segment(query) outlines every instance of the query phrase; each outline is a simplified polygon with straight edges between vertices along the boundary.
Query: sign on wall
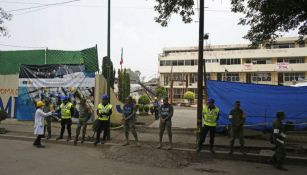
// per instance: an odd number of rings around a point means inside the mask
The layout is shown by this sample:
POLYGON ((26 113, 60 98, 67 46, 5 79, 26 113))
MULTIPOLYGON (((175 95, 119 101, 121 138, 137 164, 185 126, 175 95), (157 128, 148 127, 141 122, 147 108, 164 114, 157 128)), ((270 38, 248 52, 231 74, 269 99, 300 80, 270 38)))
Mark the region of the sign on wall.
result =
POLYGON ((279 71, 288 70, 289 68, 289 63, 287 62, 281 62, 276 64, 276 69, 279 71))
POLYGON ((58 110, 61 103, 61 96, 65 95, 69 97, 70 102, 72 102, 77 110, 80 102, 83 97, 91 107, 94 105, 94 97, 95 77, 95 73, 90 72, 86 72, 84 65, 21 65, 20 70, 18 85, 18 97, 16 115, 17 120, 33 120, 35 109, 35 105, 37 101, 42 101, 46 100, 50 101, 54 109, 58 110))

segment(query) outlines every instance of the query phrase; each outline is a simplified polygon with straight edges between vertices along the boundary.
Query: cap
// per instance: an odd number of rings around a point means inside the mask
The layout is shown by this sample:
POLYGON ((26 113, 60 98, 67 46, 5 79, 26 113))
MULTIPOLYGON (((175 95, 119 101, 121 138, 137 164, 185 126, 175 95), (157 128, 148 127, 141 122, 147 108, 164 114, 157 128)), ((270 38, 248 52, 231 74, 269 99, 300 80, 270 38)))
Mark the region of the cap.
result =
POLYGON ((108 95, 104 94, 103 96, 102 94, 102 99, 105 100, 109 99, 108 98, 108 95))
POLYGON ((68 97, 63 95, 62 97, 61 95, 61 100, 67 100, 68 98, 68 97))

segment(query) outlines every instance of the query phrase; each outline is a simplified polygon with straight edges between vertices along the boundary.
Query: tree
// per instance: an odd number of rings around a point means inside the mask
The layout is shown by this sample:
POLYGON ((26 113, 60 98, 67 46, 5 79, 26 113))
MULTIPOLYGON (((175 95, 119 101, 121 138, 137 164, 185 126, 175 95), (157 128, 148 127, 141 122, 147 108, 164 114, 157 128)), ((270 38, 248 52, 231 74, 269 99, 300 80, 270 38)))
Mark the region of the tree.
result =
POLYGON ((195 98, 195 93, 191 92, 192 91, 187 91, 184 95, 184 97, 183 98, 188 100, 190 104, 192 101, 193 103, 193 101, 195 98))
POLYGON ((118 96, 119 100, 123 102, 130 94, 130 77, 128 73, 127 74, 126 69, 123 70, 119 69, 118 72, 118 96))
POLYGON ((140 96, 140 97, 138 101, 138 103, 143 105, 143 106, 150 103, 150 100, 148 96, 144 95, 140 96))
POLYGON ((244 37, 246 39, 250 40, 253 45, 264 44, 263 42, 272 42, 276 38, 281 36, 281 32, 288 32, 292 30, 298 29, 298 34, 302 36, 307 34, 307 1, 305 0, 246 0, 231 0, 232 7, 232 11, 236 13, 242 13, 246 16, 244 18, 240 18, 239 25, 250 25, 250 29, 244 37))
POLYGON ((159 99, 167 96, 167 92, 165 88, 162 86, 158 86, 160 87, 157 87, 155 91, 157 99, 158 97, 159 99))
MULTIPOLYGON (((245 39, 249 39, 252 43, 255 46, 261 43, 266 42, 266 43, 271 42, 277 37, 281 36, 280 32, 287 32, 298 28, 298 34, 302 36, 307 34, 307 1, 305 0, 236 0, 231 0, 231 8, 232 12, 238 13, 242 13, 246 16, 238 21, 240 25, 249 25, 252 27, 250 29, 244 37, 245 39)), ((154 20, 159 23, 163 26, 167 26, 172 14, 179 14, 182 18, 183 22, 188 23, 192 21, 192 16, 194 13, 193 7, 194 5, 194 0, 156 0, 157 4, 155 7, 155 11, 156 11, 160 14, 154 20)))
POLYGON ((8 34, 7 28, 4 26, 4 22, 6 21, 10 21, 12 17, 12 14, 7 13, 5 10, 0 7, 0 37, 3 36, 7 36, 8 34))
POLYGON ((126 68, 127 73, 130 75, 130 79, 134 81, 140 81, 140 75, 141 75, 140 71, 136 70, 137 71, 134 71, 128 68, 127 70, 126 68))
POLYGON ((110 83, 111 88, 115 89, 114 88, 115 76, 116 72, 114 68, 113 69, 113 64, 111 60, 107 57, 103 57, 102 73, 105 78, 107 79, 108 77, 108 70, 111 69, 110 74, 111 72, 110 83), (110 68, 108 65, 110 61, 110 68))

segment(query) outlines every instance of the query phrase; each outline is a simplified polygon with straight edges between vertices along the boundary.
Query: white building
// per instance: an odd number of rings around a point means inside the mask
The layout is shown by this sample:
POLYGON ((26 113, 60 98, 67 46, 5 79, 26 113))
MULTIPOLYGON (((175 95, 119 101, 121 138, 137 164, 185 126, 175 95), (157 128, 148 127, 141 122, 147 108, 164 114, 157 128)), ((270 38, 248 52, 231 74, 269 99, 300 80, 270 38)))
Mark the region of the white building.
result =
MULTIPOLYGON (((284 85, 291 85, 297 82, 306 80, 307 74, 307 52, 306 41, 307 37, 304 38, 306 42, 297 42, 298 37, 278 38, 276 43, 267 47, 259 46, 259 48, 251 48, 244 44, 207 46, 204 50, 204 57, 206 64, 207 78, 211 80, 216 80, 240 82, 261 84, 284 85)), ((169 90, 172 80, 173 82, 173 97, 175 101, 182 101, 183 94, 187 91, 191 91, 196 92, 197 88, 198 53, 198 47, 184 47, 182 48, 164 48, 163 53, 159 55, 159 62, 160 84, 169 90)))

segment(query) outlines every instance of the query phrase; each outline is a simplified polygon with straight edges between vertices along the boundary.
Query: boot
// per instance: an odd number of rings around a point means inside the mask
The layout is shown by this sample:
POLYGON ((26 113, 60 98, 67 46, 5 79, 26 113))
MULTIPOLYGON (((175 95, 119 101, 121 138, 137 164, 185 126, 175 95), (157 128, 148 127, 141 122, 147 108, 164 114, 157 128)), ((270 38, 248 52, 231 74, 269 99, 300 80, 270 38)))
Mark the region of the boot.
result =
POLYGON ((74 145, 76 146, 78 141, 78 137, 76 135, 76 138, 74 140, 74 145))
POLYGON ((64 138, 63 137, 62 135, 58 137, 57 136, 56 140, 60 140, 64 138))
POLYGON ((161 149, 162 147, 162 143, 161 141, 157 147, 157 149, 161 149))
POLYGON ((47 140, 51 139, 51 134, 48 134, 47 139, 46 137, 47 140))
POLYGON ((130 144, 128 140, 125 140, 127 141, 123 144, 122 145, 122 146, 126 146, 130 144))

